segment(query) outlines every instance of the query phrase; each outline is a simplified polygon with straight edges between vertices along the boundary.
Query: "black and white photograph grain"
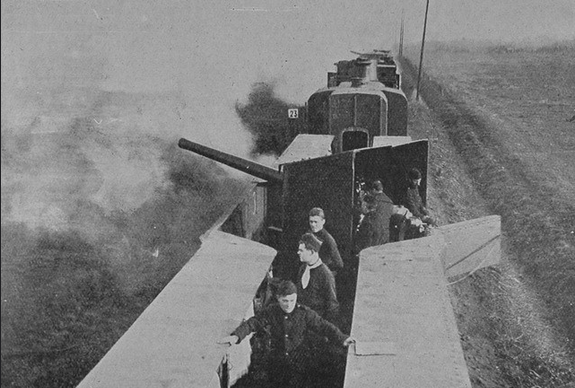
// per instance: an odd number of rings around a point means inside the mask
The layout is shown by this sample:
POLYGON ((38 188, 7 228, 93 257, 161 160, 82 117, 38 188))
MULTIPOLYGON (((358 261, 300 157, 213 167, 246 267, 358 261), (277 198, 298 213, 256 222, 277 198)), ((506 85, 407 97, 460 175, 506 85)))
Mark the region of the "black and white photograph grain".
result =
POLYGON ((575 388, 575 0, 1 0, 1 388, 575 388))

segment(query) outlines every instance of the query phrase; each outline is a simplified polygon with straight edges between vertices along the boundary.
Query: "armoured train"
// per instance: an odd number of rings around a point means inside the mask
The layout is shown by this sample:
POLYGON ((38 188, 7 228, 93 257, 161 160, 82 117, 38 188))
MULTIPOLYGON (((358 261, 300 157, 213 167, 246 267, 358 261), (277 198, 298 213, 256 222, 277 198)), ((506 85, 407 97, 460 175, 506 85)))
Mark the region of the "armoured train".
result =
MULTIPOLYGON (((384 185, 384 191, 396 203, 400 203, 404 191, 407 170, 416 166, 426 177, 428 153, 428 140, 412 141, 407 134, 407 100, 400 88, 401 77, 396 63, 388 51, 375 51, 371 53, 362 54, 356 59, 336 62, 337 71, 328 73, 327 86, 311 94, 306 105, 306 133, 299 134, 276 161, 276 168, 267 167, 223 153, 184 139, 179 140, 180 147, 236 168, 263 180, 260 185, 267 204, 260 219, 255 224, 259 229, 249 230, 248 224, 255 225, 245 214, 238 219, 231 218, 224 226, 224 230, 254 238, 272 246, 282 253, 292 251, 302 233, 302 221, 311 207, 322 207, 328 217, 331 234, 336 238, 344 260, 351 260, 354 235, 354 206, 364 181, 379 179, 384 185), (243 225, 234 231, 234 225, 243 225)), ((278 259, 275 263, 276 270, 288 270, 281 276, 290 277, 289 264, 278 259)), ((421 197, 426 200, 427 178, 421 182, 421 197)))
POLYGON ((471 387, 447 290, 447 280, 499 262, 500 218, 493 216, 437 227, 430 236, 367 248, 358 254, 353 251, 357 219, 356 206, 364 181, 379 179, 383 184, 385 193, 397 204, 401 203, 408 169, 415 167, 422 171, 421 198, 427 201, 428 140, 412 140, 408 133, 408 101, 401 89, 401 76, 398 64, 389 51, 376 50, 370 53, 356 53, 357 59, 337 61, 335 72, 328 73, 327 85, 310 96, 306 105, 306 131, 298 135, 272 166, 265 166, 183 139, 178 142, 180 147, 240 170, 254 177, 250 188, 202 238, 202 247, 167 286, 128 331, 81 383, 79 387, 230 387, 251 369, 253 339, 229 348, 215 343, 258 309, 268 277, 294 278, 299 264, 296 253, 299 237, 306 231, 309 208, 322 207, 326 214, 326 227, 337 241, 347 272, 341 276, 343 287, 338 287, 338 296, 347 307, 351 336, 357 341, 347 355, 342 387, 471 387))

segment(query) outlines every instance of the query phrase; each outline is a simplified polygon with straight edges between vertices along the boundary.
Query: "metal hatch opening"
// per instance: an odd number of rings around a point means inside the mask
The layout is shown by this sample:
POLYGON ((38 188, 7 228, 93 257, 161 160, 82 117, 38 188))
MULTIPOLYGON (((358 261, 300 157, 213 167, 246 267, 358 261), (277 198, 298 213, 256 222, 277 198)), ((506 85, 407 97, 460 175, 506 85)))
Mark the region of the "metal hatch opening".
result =
POLYGON ((369 135, 367 131, 363 130, 354 129, 352 130, 345 130, 342 134, 342 152, 361 148, 365 148, 369 146, 369 135))

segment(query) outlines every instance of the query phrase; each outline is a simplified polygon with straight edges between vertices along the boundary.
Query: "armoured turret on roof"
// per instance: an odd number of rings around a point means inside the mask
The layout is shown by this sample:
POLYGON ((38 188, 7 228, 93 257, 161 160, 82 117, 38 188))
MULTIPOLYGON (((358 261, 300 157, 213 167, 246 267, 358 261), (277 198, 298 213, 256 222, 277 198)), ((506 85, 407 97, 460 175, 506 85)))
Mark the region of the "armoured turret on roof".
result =
POLYGON ((338 86, 342 83, 349 82, 354 86, 358 86, 370 82, 379 82, 389 88, 400 89, 401 85, 401 77, 398 71, 397 65, 393 57, 388 50, 374 50, 373 52, 367 53, 362 53, 352 52, 359 56, 356 59, 339 61, 335 64, 337 68, 337 72, 332 72, 328 73, 328 87, 333 87, 338 86))

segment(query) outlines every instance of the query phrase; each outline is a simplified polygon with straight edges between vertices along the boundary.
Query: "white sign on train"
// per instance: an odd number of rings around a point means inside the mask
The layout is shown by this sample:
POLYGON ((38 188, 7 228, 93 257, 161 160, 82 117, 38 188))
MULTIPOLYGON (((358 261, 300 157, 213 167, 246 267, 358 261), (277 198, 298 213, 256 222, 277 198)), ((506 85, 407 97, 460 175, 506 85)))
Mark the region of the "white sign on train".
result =
POLYGON ((297 108, 293 108, 295 109, 288 109, 288 118, 295 119, 297 119, 299 116, 299 112, 297 108))

